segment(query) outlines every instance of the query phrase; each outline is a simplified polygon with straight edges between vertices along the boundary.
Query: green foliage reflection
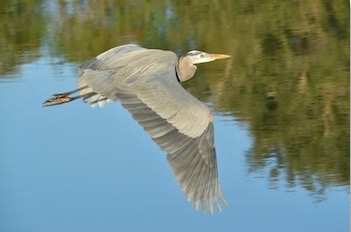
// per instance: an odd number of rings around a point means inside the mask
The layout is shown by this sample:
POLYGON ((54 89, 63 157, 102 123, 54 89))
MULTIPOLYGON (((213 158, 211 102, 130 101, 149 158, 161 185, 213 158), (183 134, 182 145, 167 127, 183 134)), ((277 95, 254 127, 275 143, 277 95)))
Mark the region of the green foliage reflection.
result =
POLYGON ((0 75, 5 74, 9 74, 15 72, 17 65, 33 61, 35 59, 39 56, 38 51, 42 37, 44 36, 45 30, 45 24, 42 9, 41 10, 42 1, 32 0, 2 0, 0 6, 0 75))

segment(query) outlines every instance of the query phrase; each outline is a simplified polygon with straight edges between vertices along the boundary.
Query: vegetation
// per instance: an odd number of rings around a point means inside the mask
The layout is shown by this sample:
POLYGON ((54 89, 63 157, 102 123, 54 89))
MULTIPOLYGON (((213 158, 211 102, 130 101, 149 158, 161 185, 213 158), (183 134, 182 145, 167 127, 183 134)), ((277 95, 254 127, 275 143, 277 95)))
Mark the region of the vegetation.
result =
POLYGON ((42 1, 30 0, 23 1, 17 0, 2 0, 0 6, 0 75, 14 73, 18 65, 30 62, 39 57, 38 51, 40 47, 41 38, 45 35, 45 23, 42 10, 41 9, 42 1))

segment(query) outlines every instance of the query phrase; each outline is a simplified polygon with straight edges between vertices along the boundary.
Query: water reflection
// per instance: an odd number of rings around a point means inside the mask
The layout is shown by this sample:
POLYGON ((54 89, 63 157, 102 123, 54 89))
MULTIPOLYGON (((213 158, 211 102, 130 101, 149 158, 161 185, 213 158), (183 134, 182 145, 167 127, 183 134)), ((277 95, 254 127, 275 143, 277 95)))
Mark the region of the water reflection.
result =
POLYGON ((3 1, 0 5, 0 41, 0 75, 15 73, 17 70, 18 65, 31 62, 39 57, 39 53, 38 51, 41 45, 41 40, 46 34, 46 24, 44 16, 44 11, 40 8, 43 1, 30 0, 26 1, 3 1))
POLYGON ((215 111, 228 113, 239 120, 247 122, 249 131, 254 139, 254 145, 247 155, 247 162, 250 172, 258 172, 262 169, 266 170, 263 174, 274 180, 282 179, 290 186, 299 185, 314 193, 321 193, 330 186, 349 185, 349 15, 347 2, 331 1, 306 1, 302 2, 270 1, 266 2, 244 1, 188 1, 186 5, 176 1, 62 1, 44 1, 25 0, 21 1, 5 1, 0 7, 0 40, 1 62, 0 73, 3 76, 16 72, 18 65, 38 59, 38 50, 44 45, 48 47, 52 56, 57 56, 73 62, 81 62, 115 45, 135 41, 147 47, 155 47, 175 51, 180 54, 195 48, 200 50, 224 52, 235 54, 233 62, 224 69, 216 63, 199 69, 198 77, 185 85, 191 93, 201 99, 211 103, 215 111))

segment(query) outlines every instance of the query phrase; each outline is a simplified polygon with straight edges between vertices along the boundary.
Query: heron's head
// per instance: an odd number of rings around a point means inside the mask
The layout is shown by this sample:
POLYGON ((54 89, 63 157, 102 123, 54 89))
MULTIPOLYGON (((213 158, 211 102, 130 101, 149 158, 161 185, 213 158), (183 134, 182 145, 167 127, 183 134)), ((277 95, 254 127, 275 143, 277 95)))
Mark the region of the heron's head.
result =
POLYGON ((186 58, 187 57, 189 57, 190 62, 195 65, 196 64, 205 63, 210 62, 215 60, 228 58, 230 57, 229 55, 221 54, 210 54, 205 52, 194 50, 187 52, 186 58))
POLYGON ((229 55, 221 54, 211 54, 204 52, 195 50, 191 50, 187 54, 180 58, 178 68, 178 72, 179 80, 181 81, 185 81, 190 79, 194 75, 197 68, 195 65, 197 64, 210 62, 215 60, 228 58, 230 57, 229 55))

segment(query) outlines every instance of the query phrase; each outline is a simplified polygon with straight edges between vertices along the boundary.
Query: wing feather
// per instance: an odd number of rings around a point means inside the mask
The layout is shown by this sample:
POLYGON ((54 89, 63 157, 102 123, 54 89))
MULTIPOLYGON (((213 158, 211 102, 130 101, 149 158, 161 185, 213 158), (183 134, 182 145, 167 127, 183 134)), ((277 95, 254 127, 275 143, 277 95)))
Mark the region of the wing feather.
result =
POLYGON ((181 188, 184 192, 187 199, 192 200, 195 209, 201 207, 201 211, 205 212, 207 206, 210 212, 213 213, 213 203, 220 212, 220 202, 227 204, 222 195, 219 183, 216 156, 214 145, 214 133, 213 124, 210 120, 210 110, 202 103, 186 91, 177 81, 175 67, 178 61, 174 53, 157 50, 144 49, 135 45, 111 49, 82 65, 81 74, 78 83, 79 87, 88 86, 83 89, 84 93, 95 92, 94 98, 100 105, 99 100, 109 99, 121 102, 122 106, 130 112, 132 116, 144 129, 161 149, 167 151, 167 159, 181 188))

